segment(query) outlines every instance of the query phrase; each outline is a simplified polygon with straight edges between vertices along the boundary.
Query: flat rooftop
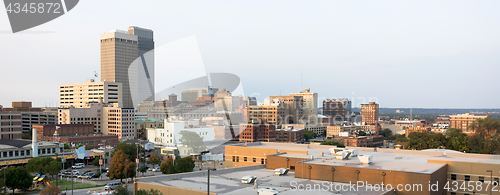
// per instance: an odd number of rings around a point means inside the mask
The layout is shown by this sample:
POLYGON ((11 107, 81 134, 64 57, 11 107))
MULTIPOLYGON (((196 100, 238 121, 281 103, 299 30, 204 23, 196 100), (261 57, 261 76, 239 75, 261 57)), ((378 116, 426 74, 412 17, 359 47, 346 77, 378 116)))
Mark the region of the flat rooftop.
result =
MULTIPOLYGON (((360 188, 355 191, 349 190, 342 191, 341 186, 345 186, 344 189, 348 189, 349 184, 336 182, 326 184, 334 187, 327 187, 318 188, 327 182, 324 181, 296 178, 293 172, 283 176, 274 176, 274 170, 262 169, 254 169, 256 170, 240 171, 217 175, 210 175, 210 192, 213 193, 228 195, 255 195, 260 188, 276 188, 279 192, 279 194, 290 195, 300 195, 314 192, 313 193, 317 195, 329 195, 334 194, 339 191, 343 194, 352 195, 357 194, 378 195, 383 193, 382 191, 368 190, 364 187, 360 188), (258 188, 254 190, 254 184, 244 184, 240 182, 243 176, 257 176, 258 188), (304 188, 297 189, 298 185, 303 184, 304 188), (307 185, 311 186, 311 189, 306 191, 307 185), (313 191, 314 186, 316 183, 316 189, 313 191), (336 184, 338 186, 336 191, 335 188, 336 184)), ((148 183, 159 185, 169 186, 206 192, 207 188, 207 176, 199 176, 195 177, 183 177, 179 179, 171 180, 162 180, 160 176, 157 181, 147 182, 148 183)))
POLYGON ((347 147, 347 149, 358 149, 358 155, 370 155, 374 158, 371 164, 362 164, 358 157, 352 157, 342 160, 337 160, 335 155, 332 155, 329 149, 336 146, 311 145, 307 144, 259 143, 247 144, 247 147, 260 148, 268 148, 286 150, 308 151, 308 155, 290 153, 277 155, 292 158, 301 158, 308 159, 305 164, 320 164, 338 166, 345 166, 385 170, 425 173, 429 174, 434 172, 445 165, 439 164, 428 163, 428 160, 438 160, 451 161, 472 162, 481 163, 500 164, 500 156, 496 155, 473 154, 447 151, 447 152, 439 150, 431 151, 402 150, 379 148, 375 149, 371 148, 347 147), (322 157, 320 153, 324 154, 322 157))

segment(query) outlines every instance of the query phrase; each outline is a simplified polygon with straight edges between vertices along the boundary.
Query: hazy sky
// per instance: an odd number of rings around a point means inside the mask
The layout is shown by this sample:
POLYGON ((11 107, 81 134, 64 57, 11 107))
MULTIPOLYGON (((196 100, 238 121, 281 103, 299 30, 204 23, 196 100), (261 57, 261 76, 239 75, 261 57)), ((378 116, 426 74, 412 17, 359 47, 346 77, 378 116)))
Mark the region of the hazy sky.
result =
POLYGON ((500 56, 500 1, 387 1, 276 1, 190 1, 84 0, 68 13, 50 22, 18 34, 12 34, 6 12, 0 12, 0 44, 1 66, 0 104, 9 107, 12 101, 33 101, 35 106, 43 106, 58 102, 58 85, 64 83, 76 83, 92 77, 94 71, 100 71, 100 48, 99 35, 113 29, 126 29, 131 25, 154 29, 156 46, 195 35, 206 72, 224 72, 239 75, 246 95, 255 95, 260 100, 272 95, 286 94, 308 88, 318 93, 320 98, 353 98, 353 106, 371 98, 378 101, 381 107, 468 108, 499 108, 500 56), (303 71, 303 87, 300 78, 303 71))

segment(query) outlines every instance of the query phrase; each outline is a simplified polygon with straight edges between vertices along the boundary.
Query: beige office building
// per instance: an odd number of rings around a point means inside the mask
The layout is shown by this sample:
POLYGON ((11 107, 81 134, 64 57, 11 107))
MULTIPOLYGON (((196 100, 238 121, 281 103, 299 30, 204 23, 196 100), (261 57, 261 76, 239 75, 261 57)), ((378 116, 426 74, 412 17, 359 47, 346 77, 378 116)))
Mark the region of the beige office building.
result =
POLYGON ((469 127, 470 125, 478 119, 484 119, 488 117, 488 116, 487 112, 485 116, 477 116, 473 114, 466 113, 464 114, 450 115, 450 128, 454 128, 461 129, 464 133, 471 134, 476 133, 471 129, 469 127))
POLYGON ((113 30, 112 32, 106 33, 100 35, 101 47, 101 81, 114 82, 118 82, 122 83, 122 87, 123 107, 128 108, 134 108, 134 104, 131 90, 131 87, 137 88, 138 79, 137 74, 138 54, 138 37, 125 31, 113 30))
POLYGON ((374 102, 370 102, 367 104, 361 104, 361 109, 362 123, 367 125, 376 124, 378 124, 377 123, 379 119, 379 104, 378 104, 374 102))
POLYGON ((288 112, 288 108, 283 101, 283 100, 276 99, 272 100, 266 99, 264 104, 259 105, 255 106, 250 106, 246 109, 248 109, 248 122, 250 123, 254 123, 261 122, 275 124, 281 124, 286 123, 286 115, 288 112))
POLYGON ((302 96, 303 98, 303 106, 304 116, 305 120, 300 122, 303 123, 307 122, 316 124, 317 122, 318 108, 318 94, 316 93, 311 93, 309 88, 299 93, 291 93, 288 95, 293 96, 302 96))
POLYGON ((135 138, 135 110, 130 108, 120 108, 117 103, 109 104, 100 102, 98 103, 89 103, 82 108, 76 108, 72 107, 64 108, 60 108, 58 112, 59 117, 58 122, 60 124, 94 124, 94 132, 98 133, 102 133, 105 135, 118 135, 119 139, 127 138, 131 139, 135 138))
POLYGON ((95 82, 94 79, 87 79, 85 83, 61 84, 60 87, 60 107, 66 108, 72 106, 78 108, 82 108, 89 103, 98 103, 100 98, 105 103, 118 103, 119 107, 123 107, 122 94, 122 84, 117 82, 95 82))

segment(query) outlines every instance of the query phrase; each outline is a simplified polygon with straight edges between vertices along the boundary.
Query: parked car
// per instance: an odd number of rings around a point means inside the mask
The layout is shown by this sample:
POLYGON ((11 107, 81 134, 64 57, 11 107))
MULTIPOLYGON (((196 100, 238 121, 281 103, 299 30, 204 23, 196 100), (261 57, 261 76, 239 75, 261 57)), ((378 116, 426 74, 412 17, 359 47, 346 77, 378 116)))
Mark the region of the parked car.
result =
POLYGON ((71 170, 64 170, 60 172, 59 175, 60 176, 72 175, 71 174, 71 170))
POLYGON ((107 191, 116 189, 117 187, 122 185, 121 182, 111 182, 113 183, 109 183, 104 186, 104 189, 107 190, 107 191))
POLYGON ((155 167, 151 169, 151 171, 156 172, 160 172, 160 170, 161 172, 160 167, 155 167))
POLYGON ((87 179, 98 178, 98 176, 93 172, 88 172, 83 174, 82 174, 78 176, 78 178, 83 179, 87 179))
POLYGON ((72 168, 75 169, 84 168, 85 167, 84 163, 77 163, 73 165, 72 168))
POLYGON ((76 176, 80 175, 79 171, 77 170, 68 170, 65 172, 65 176, 74 177, 78 177, 76 176))
POLYGON ((102 173, 107 173, 108 170, 106 169, 100 169, 99 171, 102 173))

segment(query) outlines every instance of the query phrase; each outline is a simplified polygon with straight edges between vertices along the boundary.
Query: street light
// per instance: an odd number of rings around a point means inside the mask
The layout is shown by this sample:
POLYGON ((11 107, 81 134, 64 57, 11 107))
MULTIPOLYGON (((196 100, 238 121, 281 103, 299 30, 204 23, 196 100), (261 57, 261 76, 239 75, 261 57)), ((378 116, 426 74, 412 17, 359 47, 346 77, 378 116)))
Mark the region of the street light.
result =
MULTIPOLYGON (((492 175, 492 170, 488 170, 485 172, 490 172, 490 185, 493 185, 492 181, 493 183, 492 178, 493 180, 492 175)), ((494 187, 491 187, 490 190, 490 195, 492 194, 492 188, 494 187)))

